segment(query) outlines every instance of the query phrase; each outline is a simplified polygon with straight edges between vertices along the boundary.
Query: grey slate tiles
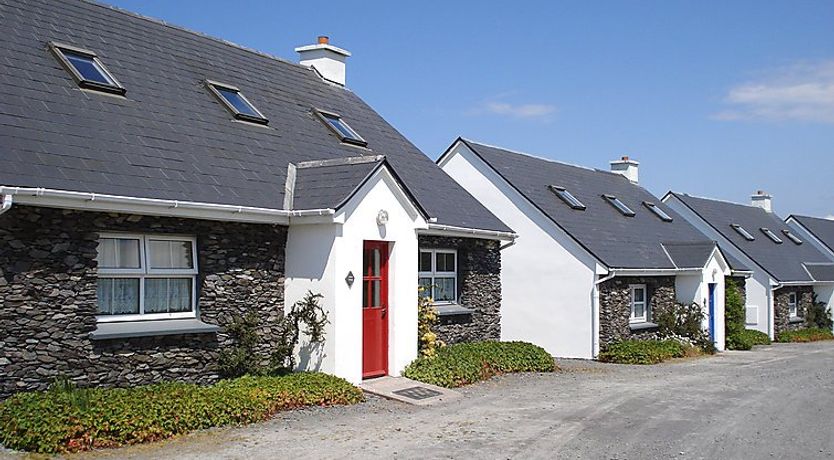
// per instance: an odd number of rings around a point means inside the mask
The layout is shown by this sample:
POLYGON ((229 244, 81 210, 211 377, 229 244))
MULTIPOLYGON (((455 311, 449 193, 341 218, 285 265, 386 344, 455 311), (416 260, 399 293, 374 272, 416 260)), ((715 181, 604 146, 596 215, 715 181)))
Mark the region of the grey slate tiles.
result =
POLYGON ((467 146, 488 164, 520 193, 597 258, 611 268, 662 269, 687 268, 702 268, 704 264, 697 260, 705 247, 715 244, 643 188, 630 182, 624 176, 606 171, 595 170, 542 159, 463 139, 467 146), (698 250, 680 249, 680 267, 672 263, 660 243, 697 243, 698 250), (572 209, 549 189, 550 185, 564 187, 586 206, 585 210, 572 209), (615 195, 636 213, 633 217, 626 217, 602 198, 604 194, 615 195), (664 222, 642 204, 647 201, 654 203, 673 218, 673 222, 664 222))
POLYGON ((834 253, 834 220, 804 216, 793 215, 788 218, 792 217, 809 231, 822 243, 834 253))
POLYGON ((282 209, 288 163, 365 155, 383 155, 425 210, 441 224, 506 232, 510 230, 350 90, 324 82, 310 69, 218 40, 99 4, 65 0, 0 0, 0 63, 0 160, 0 185, 47 188, 138 197, 157 198, 282 209), (81 89, 47 48, 51 40, 92 50, 127 90, 124 98, 81 89), (269 120, 268 127, 236 121, 204 85, 207 79, 236 86, 269 120), (368 149, 342 144, 313 112, 314 108, 339 113, 368 143, 368 149))
POLYGON ((760 208, 747 205, 697 197, 679 193, 670 192, 730 242, 778 281, 783 282, 798 282, 815 281, 802 264, 830 263, 822 253, 808 243, 797 245, 783 235, 783 230, 791 230, 776 214, 767 212, 760 208), (749 242, 732 228, 733 223, 740 225, 756 238, 749 242), (782 239, 784 243, 776 244, 760 230, 766 227, 782 239))

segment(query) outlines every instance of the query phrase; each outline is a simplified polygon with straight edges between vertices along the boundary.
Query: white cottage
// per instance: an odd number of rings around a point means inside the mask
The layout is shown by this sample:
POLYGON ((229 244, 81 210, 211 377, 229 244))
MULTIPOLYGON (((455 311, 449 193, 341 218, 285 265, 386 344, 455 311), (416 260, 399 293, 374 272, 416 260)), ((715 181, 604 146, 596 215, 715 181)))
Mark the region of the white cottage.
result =
POLYGON ((732 271, 717 246, 638 184, 638 163, 626 157, 612 163, 612 171, 604 171, 566 164, 458 138, 438 160, 438 165, 518 234, 518 239, 502 253, 502 340, 528 340, 541 345, 557 357, 594 358, 602 346, 621 339, 652 336, 658 329, 652 318, 655 312, 677 302, 701 304, 705 315, 704 329, 708 330, 718 350, 724 348, 724 278, 732 271))

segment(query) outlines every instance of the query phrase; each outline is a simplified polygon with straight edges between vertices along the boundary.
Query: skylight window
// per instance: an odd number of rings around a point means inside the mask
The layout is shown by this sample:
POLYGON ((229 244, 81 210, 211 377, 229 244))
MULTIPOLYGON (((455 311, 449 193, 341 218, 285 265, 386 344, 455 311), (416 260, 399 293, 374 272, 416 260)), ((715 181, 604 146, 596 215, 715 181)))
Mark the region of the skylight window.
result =
POLYGON ((574 196, 567 190, 563 187, 551 185, 547 187, 574 210, 585 210, 586 206, 574 196))
POLYGON ((340 115, 333 113, 317 110, 316 112, 318 115, 333 132, 339 137, 342 142, 363 146, 367 145, 366 141, 344 121, 340 115))
POLYGON ((212 92, 226 107, 233 114, 236 119, 265 125, 268 124, 268 119, 259 111, 255 108, 253 104, 246 99, 238 88, 230 85, 207 81, 208 87, 212 92))
POLYGON ((799 245, 803 244, 803 241, 797 236, 789 230, 783 228, 782 233, 795 244, 799 245))
POLYGON ((755 237, 751 234, 739 224, 731 224, 731 227, 739 234, 747 240, 750 241, 754 241, 755 237))
POLYGON ((631 209, 617 197, 612 195, 603 195, 603 198, 619 211, 625 216, 630 217, 635 217, 635 212, 631 209))
POLYGON ((653 212, 656 216, 665 222, 672 222, 673 218, 666 213, 665 211, 658 207, 655 203, 644 201, 643 205, 653 212))
POLYGON ((775 243, 780 244, 784 243, 783 242, 778 236, 769 229, 767 228, 761 228, 760 230, 770 239, 775 243))
POLYGON ((106 92, 118 94, 125 94, 126 90, 104 66, 101 61, 94 52, 62 44, 51 43, 50 47, 63 66, 68 70, 79 85, 84 88, 93 89, 106 92))

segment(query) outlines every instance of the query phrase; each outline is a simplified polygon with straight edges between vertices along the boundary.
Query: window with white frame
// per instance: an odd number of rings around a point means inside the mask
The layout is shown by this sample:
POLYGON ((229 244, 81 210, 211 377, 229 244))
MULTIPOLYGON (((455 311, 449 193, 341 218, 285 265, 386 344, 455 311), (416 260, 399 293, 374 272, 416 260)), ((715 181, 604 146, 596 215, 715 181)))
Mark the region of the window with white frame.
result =
POLYGON ((455 250, 442 249, 420 250, 418 282, 422 290, 422 295, 431 297, 435 303, 455 303, 457 299, 457 254, 455 250))
POLYGON ((794 291, 788 294, 788 302, 789 316, 792 318, 798 318, 798 310, 797 295, 794 291))
POLYGON ((635 323, 644 322, 648 322, 648 306, 646 285, 631 285, 630 289, 631 311, 630 322, 635 323))
POLYGON ((196 242, 193 237, 164 235, 118 234, 100 234, 97 257, 98 267, 97 301, 99 321, 113 321, 188 318, 195 316, 197 263, 196 258, 196 242))

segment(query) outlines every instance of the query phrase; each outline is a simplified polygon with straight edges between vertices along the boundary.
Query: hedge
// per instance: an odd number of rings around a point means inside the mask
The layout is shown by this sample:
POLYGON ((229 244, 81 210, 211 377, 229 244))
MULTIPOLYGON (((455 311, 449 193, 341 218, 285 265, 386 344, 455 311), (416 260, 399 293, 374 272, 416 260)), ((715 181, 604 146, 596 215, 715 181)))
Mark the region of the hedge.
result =
POLYGON ((407 366, 403 372, 404 376, 411 379, 447 388, 457 387, 488 379, 497 374, 520 372, 552 372, 556 368, 554 358, 542 348, 526 342, 487 342, 462 343, 439 348, 435 357, 420 357, 407 366))
POLYGON ((767 334, 756 330, 744 329, 742 330, 728 335, 726 339, 727 349, 732 350, 750 350, 753 346, 760 345, 767 345, 772 342, 767 334))
POLYGON ((672 340, 627 340, 614 343, 606 347, 599 355, 598 359, 602 362, 622 364, 638 364, 643 365, 656 364, 672 358, 680 358, 686 355, 687 348, 679 342, 672 340))
POLYGON ((777 341, 781 343, 798 342, 807 342, 827 340, 834 340, 834 335, 831 330, 816 328, 807 328, 794 331, 785 331, 777 334, 777 341))
POLYGON ((164 383, 131 388, 113 389, 96 388, 92 389, 54 388, 44 392, 18 393, 0 404, 0 443, 8 448, 43 453, 63 453, 155 441, 205 428, 250 423, 267 419, 279 411, 306 406, 323 406, 358 403, 363 399, 361 391, 343 379, 319 373, 295 373, 284 376, 242 377, 208 386, 180 383, 164 383))

